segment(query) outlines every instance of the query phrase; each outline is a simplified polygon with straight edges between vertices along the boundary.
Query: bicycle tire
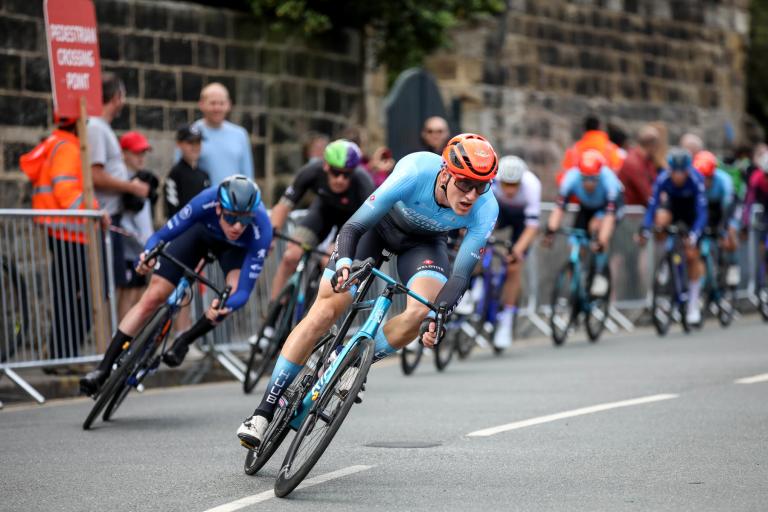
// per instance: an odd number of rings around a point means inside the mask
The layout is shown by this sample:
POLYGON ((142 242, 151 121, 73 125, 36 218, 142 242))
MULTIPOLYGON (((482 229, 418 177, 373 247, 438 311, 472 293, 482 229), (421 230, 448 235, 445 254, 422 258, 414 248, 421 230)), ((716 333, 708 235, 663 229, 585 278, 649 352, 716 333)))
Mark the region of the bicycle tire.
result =
POLYGON ((474 330, 470 318, 466 318, 457 330, 457 337, 456 352, 460 360, 464 360, 469 356, 476 344, 474 338, 465 331, 465 325, 474 330))
POLYGON ((664 337, 668 332, 672 317, 672 301, 671 294, 668 290, 673 270, 669 258, 666 257, 661 259, 654 273, 652 292, 651 317, 654 326, 658 335, 664 337), (664 273, 666 273, 666 278, 664 279, 664 273))
POLYGON ((453 333, 447 334, 442 341, 433 348, 434 354, 434 363, 437 370, 443 372, 450 363, 456 350, 458 331, 454 331, 453 333))
POLYGON ((768 285, 766 272, 768 272, 768 247, 765 248, 766 252, 764 257, 764 261, 759 261, 759 257, 757 263, 755 293, 757 296, 758 305, 758 310, 763 319, 763 321, 768 322, 768 285))
POLYGON ((610 297, 612 290, 612 279, 609 266, 608 268, 607 264, 604 270, 604 275, 608 281, 608 287, 606 293, 601 297, 594 297, 590 296, 590 300, 586 316, 585 327, 589 341, 596 344, 605 328, 605 324, 609 316, 610 302, 610 297), (596 311, 600 311, 600 315, 595 314, 596 311), (591 322, 594 318, 595 322, 591 322))
POLYGON ((278 405, 276 412, 265 433, 264 440, 256 450, 247 450, 244 466, 244 472, 249 475, 254 475, 268 462, 283 442, 291 430, 290 423, 293 417, 297 401, 301 400, 316 382, 319 368, 322 361, 326 360, 330 352, 329 340, 333 339, 334 335, 329 333, 317 342, 307 363, 284 394, 285 400, 285 406, 278 405), (312 377, 305 381, 306 376, 312 377))
POLYGON ((374 342, 369 338, 363 338, 357 341, 357 346, 348 352, 315 404, 304 420, 289 448, 275 483, 274 492, 277 497, 285 497, 296 488, 311 470, 322 455, 340 427, 352 406, 365 380, 371 365, 374 351, 374 342), (335 397, 339 397, 339 404, 327 424, 327 429, 322 433, 318 443, 310 449, 306 460, 298 466, 295 472, 291 471, 304 441, 312 432, 319 419, 324 408, 335 397), (337 393, 336 386, 341 382, 346 370, 354 366, 359 368, 354 380, 345 394, 337 393))
POLYGON ((146 344, 155 340, 149 335, 155 333, 158 326, 166 320, 168 306, 164 305, 154 315, 131 344, 127 353, 123 354, 124 362, 116 369, 112 373, 102 387, 94 405, 82 425, 84 430, 89 430, 93 422, 107 405, 122 388, 120 387, 126 384, 125 380, 134 372, 144 355, 146 344))
POLYGON ((558 274, 552 294, 550 319, 549 320, 550 326, 552 333, 552 339, 555 346, 561 346, 565 341, 568 335, 568 331, 573 323, 574 317, 573 311, 575 306, 574 299, 570 290, 571 282, 574 276, 573 264, 568 261, 563 267, 558 274), (567 313, 567 319, 565 324, 558 325, 557 316, 558 308, 567 313), (561 296, 559 292, 563 290, 566 292, 561 296))
POLYGON ((1 340, 10 340, 7 344, 0 340, 0 363, 6 362, 14 356, 18 348, 22 345, 26 328, 29 324, 29 314, 26 284, 23 278, 19 274, 14 264, 4 258, 0 257, 1 264, 0 269, 6 276, 1 279, 6 285, 6 290, 1 291, 13 300, 6 301, 10 307, 15 306, 18 318, 13 314, 6 316, 12 311, 4 310, 0 316, 1 321, 0 330, 1 340))
POLYGON ((267 371, 276 355, 279 351, 285 338, 287 338, 293 308, 288 306, 289 302, 296 286, 288 285, 281 292, 277 299, 271 302, 265 321, 260 330, 255 344, 251 346, 251 351, 244 374, 243 388, 244 394, 250 394, 267 371), (273 333, 266 348, 261 352, 259 342, 264 336, 264 331, 271 326, 273 333), (286 326, 285 314, 289 316, 286 326))
POLYGON ((422 344, 418 343, 415 348, 410 348, 410 344, 403 347, 400 353, 400 361, 403 374, 407 376, 412 375, 418 366, 423 356, 424 348, 422 344))

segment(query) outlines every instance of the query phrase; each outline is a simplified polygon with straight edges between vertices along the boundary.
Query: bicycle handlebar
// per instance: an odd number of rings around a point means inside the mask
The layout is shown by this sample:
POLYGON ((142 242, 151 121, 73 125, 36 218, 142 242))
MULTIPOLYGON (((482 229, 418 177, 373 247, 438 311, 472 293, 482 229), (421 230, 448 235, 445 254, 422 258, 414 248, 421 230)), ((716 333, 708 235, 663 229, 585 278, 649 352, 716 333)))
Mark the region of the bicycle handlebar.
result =
POLYGON ((312 247, 308 244, 290 237, 279 232, 275 232, 273 235, 274 237, 299 246, 303 251, 313 253, 322 256, 327 257, 331 257, 328 253, 312 247))

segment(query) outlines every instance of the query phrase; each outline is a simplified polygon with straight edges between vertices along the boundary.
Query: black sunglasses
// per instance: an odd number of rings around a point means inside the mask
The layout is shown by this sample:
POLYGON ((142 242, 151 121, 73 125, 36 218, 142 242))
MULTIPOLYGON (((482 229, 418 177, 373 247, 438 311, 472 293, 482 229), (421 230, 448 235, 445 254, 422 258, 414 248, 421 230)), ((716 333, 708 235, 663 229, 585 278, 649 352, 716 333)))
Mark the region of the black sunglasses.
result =
POLYGON ((469 193, 474 189, 479 196, 487 192, 491 188, 491 183, 489 182, 465 179, 454 179, 454 183, 459 190, 464 193, 469 193))
POLYGON ((333 167, 329 167, 329 172, 332 176, 337 177, 342 176, 346 178, 346 179, 350 179, 352 173, 349 171, 342 169, 338 169, 333 167))
POLYGON ((230 225, 234 225, 238 222, 244 226, 248 226, 254 222, 254 215, 251 213, 237 213, 225 211, 223 210, 221 215, 225 222, 226 222, 230 225))

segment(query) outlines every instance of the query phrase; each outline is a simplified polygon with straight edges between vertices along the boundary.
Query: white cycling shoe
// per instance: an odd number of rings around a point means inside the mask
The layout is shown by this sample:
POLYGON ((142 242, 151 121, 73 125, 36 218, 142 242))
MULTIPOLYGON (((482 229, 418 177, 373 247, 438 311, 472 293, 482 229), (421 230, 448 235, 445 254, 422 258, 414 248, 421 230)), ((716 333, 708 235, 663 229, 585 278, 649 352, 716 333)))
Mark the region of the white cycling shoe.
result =
POLYGON ((594 297, 602 297, 606 295, 608 291, 609 285, 608 279, 604 275, 600 274, 596 274, 593 278, 590 288, 590 294, 594 297))
POLYGON ((699 325, 702 320, 701 309, 697 305, 692 307, 690 305, 687 309, 686 314, 686 322, 690 325, 699 325))
POLYGON ((253 449, 258 448, 264 438, 269 422, 264 416, 259 415, 255 415, 246 419, 237 430, 237 436, 240 440, 242 445, 249 449, 253 449))
POLYGON ((497 320, 497 325, 493 340, 493 345, 499 349, 506 349, 512 344, 513 338, 513 328, 514 316, 511 312, 503 311, 499 313, 497 320))

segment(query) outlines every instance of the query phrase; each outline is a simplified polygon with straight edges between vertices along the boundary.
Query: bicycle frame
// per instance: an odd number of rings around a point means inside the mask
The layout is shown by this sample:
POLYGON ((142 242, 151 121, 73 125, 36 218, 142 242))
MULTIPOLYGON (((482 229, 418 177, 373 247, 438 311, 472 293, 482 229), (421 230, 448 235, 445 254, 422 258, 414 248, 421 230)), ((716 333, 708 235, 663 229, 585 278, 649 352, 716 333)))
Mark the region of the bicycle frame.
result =
MULTIPOLYGON (((345 345, 334 361, 302 399, 302 403, 290 424, 293 429, 297 430, 309 413, 313 405, 321 395, 349 351, 356 347, 359 341, 364 338, 374 338, 392 304, 392 297, 399 292, 404 292, 426 306, 432 309, 431 303, 420 295, 401 285, 391 277, 374 267, 370 274, 388 283, 383 292, 375 299, 363 300, 353 303, 353 309, 345 320, 345 325, 350 317, 358 311, 371 309, 371 313, 360 328, 345 345)), ((367 279, 365 285, 357 292, 364 295, 372 280, 367 279)))
POLYGON ((673 273, 674 296, 674 300, 677 305, 687 302, 688 298, 687 293, 686 264, 685 259, 681 254, 679 246, 679 234, 675 231, 669 231, 665 241, 665 253, 664 258, 669 258, 670 266, 673 273))

